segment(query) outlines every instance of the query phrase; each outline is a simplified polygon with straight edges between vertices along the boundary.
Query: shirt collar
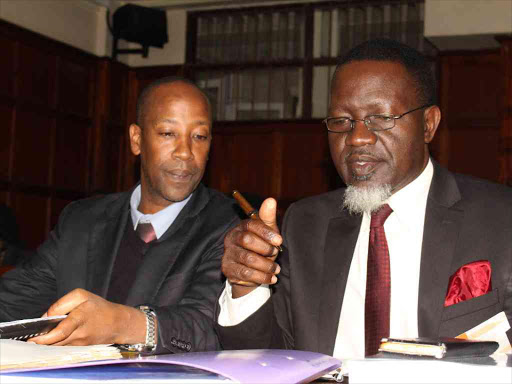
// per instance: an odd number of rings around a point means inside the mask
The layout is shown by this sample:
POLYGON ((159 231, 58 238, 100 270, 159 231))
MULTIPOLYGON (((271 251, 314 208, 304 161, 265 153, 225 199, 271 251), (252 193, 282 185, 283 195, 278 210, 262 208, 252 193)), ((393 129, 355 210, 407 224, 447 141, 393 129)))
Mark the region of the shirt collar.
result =
POLYGON ((399 220, 405 222, 410 222, 416 218, 419 220, 424 220, 424 215, 426 203, 433 175, 433 164, 429 158, 428 164, 419 176, 410 183, 390 197, 387 202, 396 214, 399 220))
POLYGON ((151 223, 155 231, 158 240, 167 230, 172 224, 181 211, 190 199, 193 194, 189 195, 185 200, 173 203, 158 212, 154 214, 144 214, 139 211, 138 208, 141 198, 141 185, 139 184, 132 193, 130 200, 130 210, 132 222, 135 230, 139 222, 146 223, 151 223))

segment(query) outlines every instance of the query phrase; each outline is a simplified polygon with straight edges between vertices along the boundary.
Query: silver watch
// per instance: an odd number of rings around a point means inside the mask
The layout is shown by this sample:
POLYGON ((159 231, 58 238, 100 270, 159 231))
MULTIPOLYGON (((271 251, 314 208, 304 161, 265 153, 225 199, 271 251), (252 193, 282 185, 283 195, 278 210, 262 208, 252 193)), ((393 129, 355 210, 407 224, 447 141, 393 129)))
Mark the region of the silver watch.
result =
POLYGON ((124 350, 133 352, 144 353, 149 353, 153 352, 156 348, 156 314, 153 309, 147 306, 139 306, 138 309, 143 312, 146 316, 146 336, 145 343, 133 344, 124 344, 119 346, 124 350))

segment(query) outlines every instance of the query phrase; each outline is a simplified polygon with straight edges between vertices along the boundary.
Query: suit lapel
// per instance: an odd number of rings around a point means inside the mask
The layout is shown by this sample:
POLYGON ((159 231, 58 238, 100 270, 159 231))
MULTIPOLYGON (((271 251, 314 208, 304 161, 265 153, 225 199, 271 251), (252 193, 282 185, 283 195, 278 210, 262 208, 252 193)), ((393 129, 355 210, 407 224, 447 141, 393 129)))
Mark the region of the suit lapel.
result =
POLYGON ((186 246, 190 242, 190 238, 197 232, 196 227, 201 226, 201 221, 196 218, 209 201, 209 194, 207 189, 200 184, 191 199, 182 210, 176 219, 162 237, 153 244, 144 257, 142 264, 137 272, 136 278, 130 290, 126 301, 126 305, 133 306, 153 302, 166 278, 170 273, 176 262, 183 253, 186 246))
POLYGON ((456 246, 460 227, 465 213, 453 205, 462 198, 453 175, 434 162, 434 174, 427 203, 424 230, 420 270, 418 309, 418 328, 419 336, 437 336, 440 324, 449 277, 450 267, 456 246))
POLYGON ((332 354, 334 350, 334 346, 339 324, 342 304, 351 263, 361 224, 362 216, 352 216, 343 210, 343 216, 331 219, 327 230, 324 254, 323 288, 320 297, 320 310, 325 314, 320 319, 318 326, 319 344, 318 350, 323 353, 332 354))
POLYGON ((98 219, 94 227, 91 231, 91 235, 88 244, 88 270, 92 272, 88 276, 87 290, 103 297, 106 297, 113 266, 125 228, 129 214, 129 201, 132 191, 121 194, 121 197, 114 201, 105 209, 104 216, 98 219))

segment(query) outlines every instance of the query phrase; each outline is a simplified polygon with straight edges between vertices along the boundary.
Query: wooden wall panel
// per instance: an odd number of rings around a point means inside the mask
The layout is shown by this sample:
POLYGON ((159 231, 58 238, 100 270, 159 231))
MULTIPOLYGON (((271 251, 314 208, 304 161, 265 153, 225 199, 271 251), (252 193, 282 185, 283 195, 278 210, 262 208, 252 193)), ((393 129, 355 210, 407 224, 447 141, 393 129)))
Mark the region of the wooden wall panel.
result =
POLYGON ((23 240, 27 245, 30 248, 34 249, 43 242, 47 235, 48 229, 48 208, 49 198, 38 195, 18 192, 15 197, 13 206, 19 228, 19 232, 23 240))
POLYGON ((234 183, 232 179, 233 167, 236 166, 232 163, 233 157, 231 150, 233 147, 234 135, 228 134, 219 134, 214 123, 213 133, 213 137, 209 157, 209 161, 206 168, 205 174, 203 178, 205 184, 222 191, 227 192, 234 188, 234 183))
POLYGON ((94 118, 93 125, 93 139, 96 150, 92 154, 92 162, 89 193, 100 192, 104 193, 117 191, 123 189, 122 184, 123 171, 127 168, 126 154, 127 128, 127 103, 129 99, 131 86, 129 82, 130 71, 128 67, 119 63, 114 63, 107 59, 100 59, 96 65, 97 69, 94 118))
POLYGON ((90 101, 94 90, 94 67, 87 63, 76 63, 72 61, 61 60, 59 67, 59 104, 61 111, 82 117, 92 117, 94 104, 90 101))
POLYGON ((48 186, 50 183, 52 166, 53 148, 53 128, 54 120, 43 113, 33 111, 28 109, 20 108, 17 113, 15 136, 13 177, 14 181, 25 184, 44 186, 48 186))
POLYGON ((503 81, 504 87, 503 98, 501 103, 502 109, 501 133, 500 148, 500 163, 501 167, 499 181, 512 187, 512 35, 508 35, 506 36, 502 36, 498 39, 501 45, 501 58, 503 66, 503 81))
POLYGON ((123 65, 95 57, 61 43, 56 42, 0 20, 0 47, 4 56, 0 62, 0 125, 4 128, 0 132, 0 191, 3 199, 10 202, 20 223, 20 232, 22 240, 31 247, 35 247, 46 237, 49 230, 55 223, 62 208, 70 201, 85 197, 98 191, 113 192, 120 188, 120 180, 126 168, 121 157, 125 136, 120 135, 120 127, 124 127, 129 88, 128 78, 129 68, 123 65), (105 129, 111 126, 117 127, 111 132, 105 129))
POLYGON ((327 141, 327 132, 324 132, 322 124, 320 123, 316 126, 312 126, 311 133, 299 133, 287 132, 284 138, 283 153, 283 173, 281 191, 282 189, 281 197, 287 200, 292 201, 304 197, 314 195, 328 191, 330 184, 328 166, 330 161, 329 152, 327 141))
POLYGON ((440 87, 442 120, 434 141, 433 146, 435 157, 444 165, 454 172, 464 173, 498 182, 500 175, 500 152, 502 103, 504 90, 503 83, 502 63, 499 52, 495 52, 482 52, 445 54, 440 58, 441 66, 441 76, 440 87))
POLYGON ((0 104, 0 170, 0 180, 4 180, 7 181, 9 177, 9 173, 10 153, 11 148, 12 128, 13 113, 14 111, 12 107, 6 105, 0 104))
POLYGON ((242 132, 235 136, 232 143, 231 155, 233 156, 230 169, 228 168, 231 173, 231 181, 234 189, 264 196, 272 195, 274 191, 272 189, 272 169, 278 165, 272 162, 272 150, 270 134, 244 133, 242 132))
POLYGON ((217 123, 214 127, 214 135, 211 153, 204 180, 207 185, 229 194, 234 188, 256 197, 264 198, 272 196, 277 199, 281 213, 293 202, 300 198, 325 192, 342 184, 332 178, 338 178, 333 169, 329 156, 326 133, 319 121, 307 121, 303 122, 263 123, 217 123))
POLYGON ((452 151, 463 151, 459 153, 450 154, 450 161, 447 167, 459 173, 463 173, 497 182, 499 181, 500 173, 499 157, 500 151, 500 139, 499 132, 496 126, 484 127, 480 130, 475 129, 457 130, 450 133, 451 142, 453 142, 452 151))
POLYGON ((15 73, 15 68, 16 54, 15 56, 16 43, 0 35, 0 52, 2 52, 2 58, 0 61, 0 94, 12 96, 14 95, 15 73))
POLYGON ((126 103, 128 95, 128 70, 123 66, 118 63, 112 63, 111 66, 109 88, 110 93, 109 102, 109 116, 112 121, 125 122, 127 113, 126 109, 127 105, 126 103))
POLYGON ((87 187, 87 175, 88 157, 89 153, 88 148, 88 132, 90 128, 90 123, 67 118, 57 119, 57 126, 55 156, 55 164, 59 164, 55 168, 55 178, 54 186, 58 189, 68 189, 76 191, 85 191, 87 187))
POLYGON ((20 44, 19 64, 18 86, 20 99, 49 107, 54 108, 56 104, 56 77, 57 57, 34 47, 20 44))

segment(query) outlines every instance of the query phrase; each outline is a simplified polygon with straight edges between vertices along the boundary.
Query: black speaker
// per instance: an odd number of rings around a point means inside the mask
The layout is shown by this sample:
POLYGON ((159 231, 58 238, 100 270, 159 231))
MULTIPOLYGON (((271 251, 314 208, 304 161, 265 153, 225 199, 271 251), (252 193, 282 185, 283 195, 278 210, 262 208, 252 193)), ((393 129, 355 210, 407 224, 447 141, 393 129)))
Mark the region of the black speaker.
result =
POLYGON ((168 42, 166 12, 163 10, 145 7, 131 4, 127 4, 117 9, 113 15, 113 34, 115 39, 122 39, 140 44, 146 48, 150 46, 162 48, 164 44, 168 42))

